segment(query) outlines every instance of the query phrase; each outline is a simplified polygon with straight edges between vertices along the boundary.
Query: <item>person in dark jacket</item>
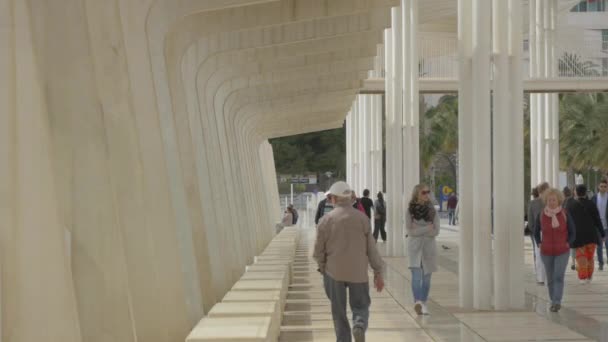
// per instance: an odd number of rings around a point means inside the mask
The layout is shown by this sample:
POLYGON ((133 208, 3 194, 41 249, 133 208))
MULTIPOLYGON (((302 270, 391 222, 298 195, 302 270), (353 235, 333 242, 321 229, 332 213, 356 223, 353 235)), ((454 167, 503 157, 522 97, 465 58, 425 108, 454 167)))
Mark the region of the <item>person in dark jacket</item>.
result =
POLYGON ((570 246, 574 243, 575 237, 575 225, 573 219, 561 205, 563 202, 563 194, 557 189, 552 188, 547 190, 543 194, 543 201, 545 206, 541 213, 536 220, 535 239, 540 249, 541 258, 545 268, 549 295, 551 302, 550 312, 558 312, 561 308, 561 303, 563 295, 564 281, 565 271, 568 263, 570 252, 570 246))
MULTIPOLYGON (((608 180, 602 179, 598 187, 598 192, 592 196, 591 200, 596 206, 598 210, 602 224, 602 229, 607 231, 608 227, 608 180)), ((599 266, 599 270, 602 271, 604 264, 603 250, 606 249, 606 254, 608 258, 608 244, 604 243, 598 244, 597 253, 599 266)))
MULTIPOLYGON (((576 203, 576 199, 574 197, 571 189, 567 186, 565 187, 564 187, 562 191, 564 196, 564 201, 562 205, 563 208, 567 208, 573 204, 574 203, 576 203)), ((576 269, 576 250, 575 248, 571 248, 571 256, 572 262, 571 269, 574 270, 576 269)))
POLYGON ((334 208, 332 204, 330 199, 332 195, 328 193, 330 192, 326 192, 326 198, 322 200, 319 202, 315 217, 315 224, 317 224, 318 225, 320 220, 324 215, 328 213, 334 208))
POLYGON ((363 197, 359 200, 364 209, 366 215, 371 219, 371 212, 374 207, 374 202, 369 198, 370 192, 368 189, 364 189, 363 193, 363 197))
POLYGON ((373 235, 375 240, 378 241, 378 235, 380 234, 382 238, 383 242, 386 242, 387 236, 385 229, 386 217, 386 203, 383 197, 382 192, 378 192, 376 201, 374 203, 374 230, 373 235))
POLYGON ((575 249, 578 275, 581 284, 586 284, 590 282, 592 278, 594 270, 594 257, 597 245, 601 244, 605 236, 605 232, 602 228, 602 223, 596 205, 586 197, 587 189, 585 185, 578 185, 576 188, 576 200, 568 204, 566 208, 574 220, 576 230, 575 239, 571 247, 575 249))
POLYGON ((539 285, 545 285, 546 276, 543 263, 541 257, 539 247, 538 247, 534 238, 536 230, 536 223, 545 205, 540 197, 550 187, 548 183, 544 182, 532 190, 533 199, 529 202, 527 219, 528 217, 528 226, 532 234, 532 242, 535 264, 535 273, 538 286, 539 285))
POLYGON ((456 225, 456 217, 455 213, 458 202, 458 198, 454 192, 452 192, 449 197, 447 202, 448 216, 449 225, 456 225))

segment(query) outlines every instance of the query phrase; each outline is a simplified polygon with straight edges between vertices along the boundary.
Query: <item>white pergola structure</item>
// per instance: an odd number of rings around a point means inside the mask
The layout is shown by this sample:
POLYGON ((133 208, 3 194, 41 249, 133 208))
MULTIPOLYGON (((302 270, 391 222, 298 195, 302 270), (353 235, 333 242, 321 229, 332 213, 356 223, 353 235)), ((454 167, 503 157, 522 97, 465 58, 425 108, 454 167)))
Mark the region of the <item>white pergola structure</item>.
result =
MULTIPOLYGON (((448 79, 428 86, 437 90, 447 84, 461 92, 461 128, 467 132, 461 145, 461 190, 463 234, 461 249, 461 300, 464 307, 488 308, 493 291, 495 308, 518 307, 522 304, 520 238, 499 224, 522 221, 517 199, 502 207, 493 219, 506 220, 495 224, 496 250, 490 249, 490 183, 489 80, 490 48, 489 0, 119 0, 0 0, 0 339, 10 341, 183 341, 190 329, 233 284, 244 269, 271 239, 280 214, 271 138, 341 127, 347 114, 349 180, 359 191, 366 187, 379 192, 386 177, 393 230, 391 253, 403 254, 402 213, 411 186, 418 181, 417 132, 417 33, 442 32, 455 37, 457 21, 461 27, 461 68, 462 82, 448 79), (367 78, 379 80, 386 60, 387 93, 385 106, 376 95, 364 95, 367 78), (382 107, 386 116, 388 173, 382 173, 382 107), (493 253, 495 270, 506 270, 504 274, 493 273, 490 262, 493 253)), ((499 76, 517 67, 518 18, 511 12, 508 20, 495 19, 498 46, 494 46, 495 88, 501 95, 495 103, 495 115, 520 107, 521 80, 499 76)), ((510 134, 520 134, 520 115, 505 116, 505 135, 494 135, 495 151, 514 163, 521 163, 521 155, 506 146, 510 134)), ((506 176, 515 190, 522 178, 497 172, 494 179, 506 176)), ((539 98, 538 127, 549 120, 539 98)), ((495 204, 522 194, 510 189, 495 204)), ((543 11, 548 0, 537 0, 537 13, 543 11)), ((507 9, 519 9, 520 1, 510 0, 507 9)), ((503 0, 494 3, 504 10, 503 0)))
POLYGON ((559 13, 567 12, 577 1, 539 0, 524 1, 514 0, 484 0, 430 1, 402 0, 399 8, 392 8, 392 27, 385 31, 384 47, 385 53, 384 78, 368 79, 364 88, 354 103, 347 119, 347 166, 349 180, 358 191, 379 184, 371 171, 381 166, 382 160, 374 159, 377 146, 368 144, 368 139, 382 134, 376 107, 365 106, 377 94, 385 94, 386 189, 388 211, 389 255, 404 256, 404 219, 408 201, 413 187, 420 182, 419 167, 419 93, 459 93, 459 171, 460 223, 460 303, 464 308, 495 309, 521 308, 524 304, 524 291, 522 287, 523 239, 518 222, 523 222, 524 181, 523 168, 523 92, 531 92, 531 115, 532 185, 545 181, 557 186, 559 170, 559 139, 557 91, 606 91, 608 79, 564 78, 558 78, 555 29, 559 13), (528 30, 529 60, 526 70, 523 64, 524 30, 528 30))

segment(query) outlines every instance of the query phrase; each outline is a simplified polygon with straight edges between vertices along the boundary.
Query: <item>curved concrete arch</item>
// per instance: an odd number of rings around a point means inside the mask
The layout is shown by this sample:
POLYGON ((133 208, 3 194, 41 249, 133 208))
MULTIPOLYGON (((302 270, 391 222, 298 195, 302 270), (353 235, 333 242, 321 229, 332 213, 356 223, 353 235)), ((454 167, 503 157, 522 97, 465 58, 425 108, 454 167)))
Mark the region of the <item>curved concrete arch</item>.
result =
POLYGON ((248 107, 244 107, 239 110, 244 113, 237 115, 242 118, 238 127, 246 128, 250 125, 255 128, 255 124, 261 127, 260 116, 263 115, 273 118, 281 119, 278 115, 286 112, 291 108, 298 108, 300 113, 310 113, 316 111, 327 111, 332 108, 332 113, 339 112, 343 112, 349 109, 356 94, 348 91, 332 92, 333 97, 326 96, 310 95, 303 96, 277 101, 269 101, 263 104, 252 105, 248 107), (311 100, 315 100, 315 104, 310 104, 311 100), (306 107, 306 111, 301 109, 306 107))
MULTIPOLYGON (((309 89, 314 91, 316 86, 316 92, 321 92, 333 86, 340 86, 340 83, 349 82, 353 89, 360 87, 360 84, 352 85, 353 81, 360 80, 364 76, 373 60, 369 59, 358 59, 350 63, 344 65, 344 67, 337 70, 330 70, 330 68, 304 68, 300 71, 308 71, 304 73, 296 72, 283 73, 271 81, 260 85, 247 87, 249 82, 244 80, 242 84, 229 81, 225 81, 218 89, 214 98, 216 109, 224 113, 231 113, 229 109, 234 103, 244 102, 256 97, 263 97, 265 93, 270 96, 277 97, 289 96, 290 94, 309 89)), ((228 119, 234 119, 230 116, 227 116, 228 119)))

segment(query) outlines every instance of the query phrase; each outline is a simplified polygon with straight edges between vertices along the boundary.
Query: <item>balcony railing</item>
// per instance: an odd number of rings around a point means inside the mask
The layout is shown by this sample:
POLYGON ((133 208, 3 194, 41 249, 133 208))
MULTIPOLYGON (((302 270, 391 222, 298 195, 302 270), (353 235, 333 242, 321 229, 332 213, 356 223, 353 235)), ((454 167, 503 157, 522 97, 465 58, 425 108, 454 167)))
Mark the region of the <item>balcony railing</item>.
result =
MULTIPOLYGON (((579 41, 559 42, 555 49, 555 69, 553 73, 555 78, 585 78, 604 77, 608 76, 608 46, 600 39, 595 40, 588 39, 579 41)), ((422 37, 419 42, 419 78, 424 79, 458 79, 458 54, 457 39, 449 37, 422 37)), ((524 42, 523 73, 524 79, 529 79, 529 56, 527 42, 524 42)))

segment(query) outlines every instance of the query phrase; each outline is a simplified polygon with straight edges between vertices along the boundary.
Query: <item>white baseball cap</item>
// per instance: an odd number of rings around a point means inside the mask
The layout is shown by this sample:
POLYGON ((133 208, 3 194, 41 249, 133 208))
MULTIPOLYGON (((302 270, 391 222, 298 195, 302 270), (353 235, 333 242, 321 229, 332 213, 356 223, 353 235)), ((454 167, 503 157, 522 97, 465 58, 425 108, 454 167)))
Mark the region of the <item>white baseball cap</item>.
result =
POLYGON ((350 197, 352 193, 352 189, 350 187, 346 182, 342 181, 338 181, 331 186, 328 192, 333 195, 340 197, 350 197))

